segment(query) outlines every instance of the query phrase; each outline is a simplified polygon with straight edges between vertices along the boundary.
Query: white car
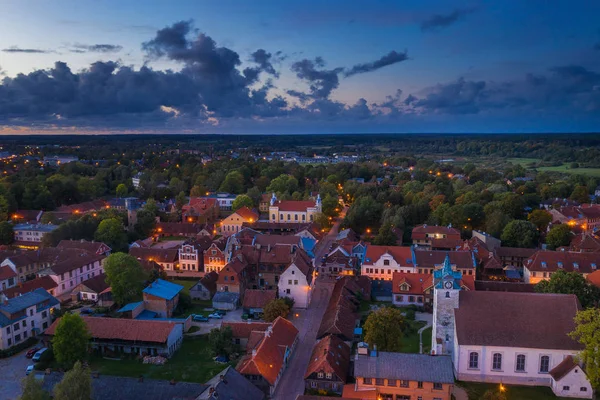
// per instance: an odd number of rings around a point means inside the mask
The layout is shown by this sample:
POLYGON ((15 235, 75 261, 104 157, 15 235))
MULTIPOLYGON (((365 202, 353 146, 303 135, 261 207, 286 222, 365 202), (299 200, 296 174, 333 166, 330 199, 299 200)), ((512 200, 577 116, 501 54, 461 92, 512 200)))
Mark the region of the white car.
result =
POLYGON ((208 318, 221 319, 223 318, 222 315, 216 312, 213 313, 208 315, 208 318))
POLYGON ((26 371, 26 375, 28 375, 32 372, 34 371, 35 366, 33 365, 29 365, 28 367, 27 365, 26 371))

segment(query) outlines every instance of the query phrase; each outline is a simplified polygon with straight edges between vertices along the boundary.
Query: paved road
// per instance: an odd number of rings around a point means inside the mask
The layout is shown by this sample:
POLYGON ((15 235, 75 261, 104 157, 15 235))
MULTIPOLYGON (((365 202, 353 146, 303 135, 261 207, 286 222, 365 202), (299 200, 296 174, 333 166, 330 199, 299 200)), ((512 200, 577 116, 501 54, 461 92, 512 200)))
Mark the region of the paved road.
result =
POLYGON ((26 377, 25 372, 27 366, 34 363, 25 357, 26 350, 25 350, 11 357, 3 359, 0 359, 0 398, 8 400, 15 400, 19 398, 21 394, 21 380, 26 377))

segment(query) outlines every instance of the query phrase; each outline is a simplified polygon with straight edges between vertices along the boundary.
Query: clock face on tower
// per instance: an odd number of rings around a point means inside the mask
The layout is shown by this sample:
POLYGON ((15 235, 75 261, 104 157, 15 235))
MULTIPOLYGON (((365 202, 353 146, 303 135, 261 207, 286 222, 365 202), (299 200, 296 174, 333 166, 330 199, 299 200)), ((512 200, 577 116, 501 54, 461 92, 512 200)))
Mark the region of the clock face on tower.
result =
POLYGON ((446 281, 444 285, 446 289, 452 289, 453 287, 453 283, 450 281, 446 281))

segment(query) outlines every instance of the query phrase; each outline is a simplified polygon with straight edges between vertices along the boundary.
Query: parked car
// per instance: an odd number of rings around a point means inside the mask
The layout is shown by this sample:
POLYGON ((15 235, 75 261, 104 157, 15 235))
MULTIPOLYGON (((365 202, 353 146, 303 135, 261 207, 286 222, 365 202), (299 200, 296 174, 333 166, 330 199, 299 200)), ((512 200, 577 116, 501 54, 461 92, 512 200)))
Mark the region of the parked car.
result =
POLYGON ((210 319, 202 315, 194 315, 192 318, 193 321, 196 322, 206 322, 210 319))
POLYGON ((223 310, 216 310, 216 313, 220 314, 221 316, 225 316, 227 313, 227 311, 223 310))
POLYGON ((37 362, 38 361, 39 361, 43 353, 49 349, 46 348, 42 348, 33 355, 32 360, 37 362))
POLYGON ((29 365, 28 367, 27 365, 26 371, 26 375, 28 375, 32 372, 34 371, 34 367, 36 366, 33 365, 29 365))
POLYGON ((221 319, 223 318, 223 316, 217 312, 213 312, 213 313, 208 315, 208 318, 221 319))
POLYGON ((40 349, 40 347, 35 347, 27 351, 26 356, 28 358, 32 358, 36 352, 38 352, 40 349))
POLYGON ((93 314, 94 312, 93 310, 88 308, 85 308, 80 311, 80 315, 86 315, 93 314))

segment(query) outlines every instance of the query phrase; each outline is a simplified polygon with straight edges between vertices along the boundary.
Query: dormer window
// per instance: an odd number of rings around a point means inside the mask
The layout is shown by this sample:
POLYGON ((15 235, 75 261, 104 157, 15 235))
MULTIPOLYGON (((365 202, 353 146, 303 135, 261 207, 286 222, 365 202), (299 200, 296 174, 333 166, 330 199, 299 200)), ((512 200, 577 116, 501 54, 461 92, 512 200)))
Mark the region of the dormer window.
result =
MULTIPOLYGON (((547 267, 547 263, 546 262, 542 262, 541 264, 542 268, 546 268, 547 267)), ((559 267, 560 267, 563 265, 560 263, 558 263, 559 267)))
POLYGON ((577 263, 573 263, 573 268, 575 269, 579 269, 579 264, 577 263))
POLYGON ((596 263, 591 263, 591 267, 594 271, 595 269, 596 271, 597 267, 596 263))

